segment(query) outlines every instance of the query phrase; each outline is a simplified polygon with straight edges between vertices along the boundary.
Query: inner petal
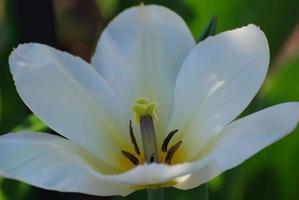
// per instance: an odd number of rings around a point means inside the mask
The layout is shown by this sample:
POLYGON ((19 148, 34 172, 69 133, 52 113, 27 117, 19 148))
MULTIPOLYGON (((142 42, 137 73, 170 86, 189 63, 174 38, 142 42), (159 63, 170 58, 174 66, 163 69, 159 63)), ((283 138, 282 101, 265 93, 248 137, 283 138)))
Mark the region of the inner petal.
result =
MULTIPOLYGON (((111 22, 104 31, 101 36, 95 53, 92 60, 92 64, 96 69, 117 93, 125 109, 125 113, 128 113, 128 119, 132 119, 130 109, 131 105, 135 98, 142 96, 146 96, 152 99, 159 101, 160 107, 158 111, 159 119, 160 123, 156 124, 158 130, 165 130, 171 110, 174 84, 178 72, 184 60, 187 55, 195 45, 192 35, 185 23, 177 14, 166 8, 154 5, 148 6, 137 6, 124 11, 111 22)), ((162 132, 157 131, 157 138, 163 139, 162 132)))
POLYGON ((179 73, 176 81, 174 107, 172 115, 169 124, 169 129, 178 128, 184 136, 182 136, 186 142, 182 147, 185 151, 187 161, 193 159, 196 154, 224 127, 240 114, 247 106, 256 94, 258 90, 261 86, 265 78, 269 62, 269 49, 267 40, 264 34, 259 28, 254 25, 248 25, 248 26, 230 31, 224 32, 218 35, 208 38, 196 46, 187 57, 179 73))

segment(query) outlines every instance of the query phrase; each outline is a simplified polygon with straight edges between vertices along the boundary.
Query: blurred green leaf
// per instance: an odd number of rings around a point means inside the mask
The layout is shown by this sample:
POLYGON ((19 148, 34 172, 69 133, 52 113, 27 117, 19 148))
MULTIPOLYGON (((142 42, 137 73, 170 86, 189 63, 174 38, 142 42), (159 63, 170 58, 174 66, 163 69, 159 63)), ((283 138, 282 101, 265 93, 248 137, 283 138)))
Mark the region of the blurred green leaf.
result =
MULTIPOLYGON (((2 190, 0 190, 0 200, 8 200, 4 195, 2 190)), ((2 183, 4 179, 0 177, 0 188, 2 188, 2 183)))
POLYGON ((278 102, 291 101, 299 101, 299 89, 298 85, 299 69, 299 52, 298 55, 296 55, 292 58, 286 61, 280 65, 276 67, 276 69, 271 75, 272 78, 267 81, 264 87, 263 94, 261 95, 263 95, 265 99, 266 105, 272 105, 278 102))
POLYGON ((193 18, 189 23, 191 26, 193 32, 197 38, 208 22, 213 15, 217 15, 218 19, 217 29, 220 32, 232 29, 252 23, 258 25, 266 34, 270 45, 272 57, 277 54, 281 46, 292 30, 295 24, 298 20, 299 12, 298 0, 286 0, 282 2, 281 0, 247 0, 243 1, 237 0, 228 0, 224 1, 220 0, 184 0, 190 7, 193 11, 193 18))
POLYGON ((38 118, 33 114, 30 114, 22 123, 18 125, 14 128, 13 128, 12 132, 26 131, 30 131, 37 132, 44 131, 48 129, 47 125, 46 125, 38 118))
POLYGON ((210 21, 208 25, 203 31, 200 36, 198 42, 199 42, 205 39, 210 36, 215 34, 216 32, 217 20, 217 16, 213 16, 210 21))
POLYGON ((98 7, 101 12, 102 15, 107 18, 112 16, 116 11, 117 6, 118 4, 118 0, 96 0, 96 3, 98 7))
POLYGON ((6 20, 4 26, 3 35, 5 43, 3 47, 0 52, 0 89, 2 93, 2 122, 0 125, 0 134, 7 132, 20 122, 26 115, 26 108, 19 97, 17 93, 9 70, 8 61, 8 57, 16 43, 16 33, 14 7, 14 1, 5 1, 6 15, 6 20))
MULTIPOLYGON (((13 200, 28 199, 32 199, 30 192, 31 187, 28 185, 24 183, 19 182, 14 180, 3 179, 2 182, 2 194, 5 200, 13 200)), ((1 193, 0 195, 1 197, 1 193)))

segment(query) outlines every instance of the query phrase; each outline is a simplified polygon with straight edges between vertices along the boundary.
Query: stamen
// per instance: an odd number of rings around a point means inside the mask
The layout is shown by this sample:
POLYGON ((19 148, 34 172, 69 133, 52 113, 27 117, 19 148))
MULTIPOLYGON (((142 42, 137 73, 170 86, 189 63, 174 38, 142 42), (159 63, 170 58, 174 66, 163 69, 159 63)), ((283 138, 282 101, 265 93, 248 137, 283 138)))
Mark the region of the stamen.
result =
POLYGON ((140 155, 140 151, 137 143, 135 138, 132 126, 132 121, 130 120, 129 130, 131 141, 132 145, 133 144, 135 151, 138 155, 140 155))
POLYGON ((182 143, 182 141, 180 141, 175 144, 169 149, 165 158, 165 163, 170 164, 171 164, 171 161, 175 153, 181 145, 182 143))
POLYGON ((155 154, 154 152, 151 156, 150 163, 153 163, 155 160, 155 154))
POLYGON ((165 139, 164 140, 162 146, 162 152, 166 153, 168 148, 168 145, 171 140, 173 137, 178 131, 178 129, 174 129, 176 130, 173 130, 170 132, 169 133, 165 139))
POLYGON ((123 155, 124 156, 130 160, 133 164, 137 166, 139 163, 138 157, 137 159, 133 154, 129 153, 131 152, 124 151, 122 150, 121 152, 123 155))

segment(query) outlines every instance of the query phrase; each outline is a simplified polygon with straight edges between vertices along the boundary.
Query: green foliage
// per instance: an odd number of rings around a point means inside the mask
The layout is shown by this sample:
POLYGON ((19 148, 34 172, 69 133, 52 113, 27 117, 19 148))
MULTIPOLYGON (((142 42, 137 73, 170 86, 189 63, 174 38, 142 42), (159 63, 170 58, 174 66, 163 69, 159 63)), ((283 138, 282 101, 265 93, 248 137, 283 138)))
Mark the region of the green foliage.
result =
POLYGON ((116 8, 118 3, 118 0, 96 0, 96 5, 97 3, 98 8, 103 16, 106 17, 112 17, 110 16, 116 12, 116 8))
POLYGON ((11 51, 16 44, 16 33, 15 26, 14 9, 13 11, 14 5, 14 1, 7 1, 6 8, 6 21, 3 27, 3 35, 5 43, 4 43, 0 52, 0 86, 2 107, 1 112, 0 134, 8 131, 20 122, 26 114, 26 108, 20 99, 17 93, 9 70, 8 63, 8 57, 11 51))
POLYGON ((272 105, 278 102, 291 101, 299 101, 299 89, 298 85, 299 63, 299 53, 297 53, 297 55, 286 61, 277 66, 273 73, 271 77, 265 85, 264 89, 263 96, 265 96, 265 103, 268 105, 272 105))
POLYGON ((33 114, 30 114, 25 120, 14 128, 13 128, 11 132, 28 131, 38 132, 42 131, 46 131, 48 128, 42 121, 33 114))
POLYGON ((270 44, 272 56, 276 55, 281 46, 297 21, 299 14, 298 0, 288 0, 283 2, 280 0, 242 0, 244 1, 236 0, 185 0, 192 10, 193 18, 189 23, 197 39, 199 34, 213 15, 217 15, 219 20, 218 21, 217 30, 220 32, 253 23, 259 25, 266 34, 270 44))
POLYGON ((200 36, 198 41, 201 41, 212 35, 214 35, 216 32, 217 20, 217 16, 213 16, 210 21, 208 25, 202 32, 200 36))
POLYGON ((0 200, 14 200, 27 199, 31 199, 33 196, 31 192, 31 187, 28 185, 27 184, 18 182, 19 181, 5 179, 1 179, 0 182, 1 189, 0 194, 0 200))

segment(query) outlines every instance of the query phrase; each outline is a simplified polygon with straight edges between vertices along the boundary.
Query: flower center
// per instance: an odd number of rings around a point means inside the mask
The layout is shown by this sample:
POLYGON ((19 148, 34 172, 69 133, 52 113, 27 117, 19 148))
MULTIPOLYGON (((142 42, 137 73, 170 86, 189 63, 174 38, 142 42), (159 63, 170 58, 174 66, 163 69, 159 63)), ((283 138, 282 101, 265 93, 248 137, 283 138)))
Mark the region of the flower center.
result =
MULTIPOLYGON (((159 162, 163 162, 167 164, 171 164, 171 161, 175 153, 181 145, 183 141, 179 141, 168 149, 168 145, 173 137, 178 131, 177 129, 170 132, 164 140, 162 144, 160 155, 157 144, 156 133, 154 124, 154 120, 158 120, 157 114, 156 112, 158 105, 156 102, 150 101, 146 98, 139 98, 134 101, 132 108, 134 113, 133 117, 133 121, 135 124, 140 126, 141 137, 144 153, 143 151, 144 160, 148 163, 159 162)), ((130 137, 136 154, 139 155, 141 154, 137 142, 135 138, 131 120, 130 120, 129 129, 130 137)), ((139 165, 139 159, 132 153, 123 150, 121 152, 129 161, 135 165, 139 165)))

